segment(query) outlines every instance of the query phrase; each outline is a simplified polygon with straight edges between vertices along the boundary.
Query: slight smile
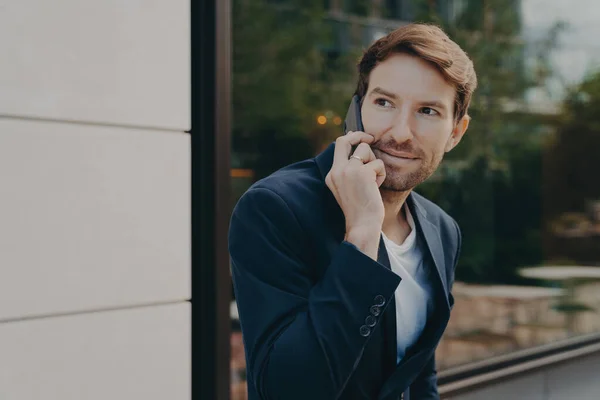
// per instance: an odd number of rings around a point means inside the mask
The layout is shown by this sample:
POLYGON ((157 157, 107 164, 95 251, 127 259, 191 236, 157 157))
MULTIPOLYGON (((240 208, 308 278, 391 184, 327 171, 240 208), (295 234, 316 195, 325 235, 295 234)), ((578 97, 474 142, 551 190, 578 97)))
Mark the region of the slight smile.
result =
POLYGON ((419 158, 410 153, 406 152, 397 152, 392 150, 388 150, 386 151, 379 149, 375 149, 378 151, 382 154, 395 159, 398 159, 410 161, 418 159, 419 158))

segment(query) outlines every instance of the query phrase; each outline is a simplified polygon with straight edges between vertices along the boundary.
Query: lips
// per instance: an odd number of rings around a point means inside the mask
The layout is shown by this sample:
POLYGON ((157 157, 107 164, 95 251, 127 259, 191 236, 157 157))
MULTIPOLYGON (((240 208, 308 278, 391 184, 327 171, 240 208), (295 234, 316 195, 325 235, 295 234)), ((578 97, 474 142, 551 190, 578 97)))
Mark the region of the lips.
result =
POLYGON ((380 152, 392 157, 397 158, 410 160, 414 160, 420 158, 409 152, 400 151, 376 149, 380 152))

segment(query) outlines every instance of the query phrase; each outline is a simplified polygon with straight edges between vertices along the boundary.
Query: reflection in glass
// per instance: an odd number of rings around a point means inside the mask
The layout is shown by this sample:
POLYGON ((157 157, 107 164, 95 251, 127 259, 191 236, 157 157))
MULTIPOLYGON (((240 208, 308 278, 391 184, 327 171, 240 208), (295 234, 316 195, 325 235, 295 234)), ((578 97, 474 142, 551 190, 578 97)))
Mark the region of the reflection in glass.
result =
MULTIPOLYGON (((600 185, 595 173, 600 169, 600 158, 595 154, 600 144, 600 74, 592 74, 572 88, 565 88, 557 95, 546 95, 556 80, 557 69, 550 61, 563 26, 547 20, 548 29, 535 29, 535 35, 526 35, 524 8, 518 0, 498 0, 483 2, 479 0, 411 1, 295 1, 233 0, 233 69, 232 206, 252 183, 283 166, 315 155, 341 134, 341 122, 355 87, 355 63, 364 48, 379 36, 412 19, 439 23, 473 58, 480 82, 470 109, 473 120, 464 141, 447 158, 436 174, 416 190, 439 205, 458 221, 463 234, 463 246, 453 291, 455 301, 449 326, 436 352, 439 370, 600 330, 600 185)), ((234 303, 232 307, 232 399, 245 399, 245 367, 243 344, 234 303)))

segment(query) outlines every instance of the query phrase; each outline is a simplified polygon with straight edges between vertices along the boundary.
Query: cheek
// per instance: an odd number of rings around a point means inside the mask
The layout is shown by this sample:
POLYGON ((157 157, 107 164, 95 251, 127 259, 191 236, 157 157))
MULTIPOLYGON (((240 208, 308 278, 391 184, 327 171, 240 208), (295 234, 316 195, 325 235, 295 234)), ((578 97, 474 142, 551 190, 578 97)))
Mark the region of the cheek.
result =
POLYGON ((388 130, 391 126, 393 122, 394 117, 392 112, 384 112, 372 109, 371 107, 363 107, 362 114, 362 120, 365 130, 365 132, 371 134, 377 138, 384 132, 388 130))
POLYGON ((423 117, 418 117, 414 119, 412 126, 413 130, 416 134, 420 136, 425 137, 429 140, 442 140, 442 135, 445 141, 447 137, 446 133, 452 131, 451 125, 446 120, 423 117))
POLYGON ((429 154, 432 159, 436 158, 445 153, 447 144, 451 136, 452 127, 439 122, 437 123, 430 121, 420 122, 418 128, 414 129, 419 133, 414 134, 421 147, 429 154))

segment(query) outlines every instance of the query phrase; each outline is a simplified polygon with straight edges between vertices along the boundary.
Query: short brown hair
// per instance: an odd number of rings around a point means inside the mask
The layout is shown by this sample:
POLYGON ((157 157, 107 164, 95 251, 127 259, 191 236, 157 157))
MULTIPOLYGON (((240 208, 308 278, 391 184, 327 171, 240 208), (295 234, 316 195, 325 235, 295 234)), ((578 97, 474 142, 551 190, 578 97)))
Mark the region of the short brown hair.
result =
POLYGON ((366 94, 368 87, 370 73, 378 64, 386 59, 391 55, 397 53, 406 53, 414 55, 429 62, 439 70, 447 81, 455 87, 456 93, 454 108, 454 117, 456 121, 466 115, 469 107, 472 95, 477 85, 477 78, 472 61, 461 47, 451 40, 443 30, 436 26, 429 24, 413 23, 401 27, 378 40, 367 49, 358 64, 359 79, 355 94, 363 98, 366 94))

